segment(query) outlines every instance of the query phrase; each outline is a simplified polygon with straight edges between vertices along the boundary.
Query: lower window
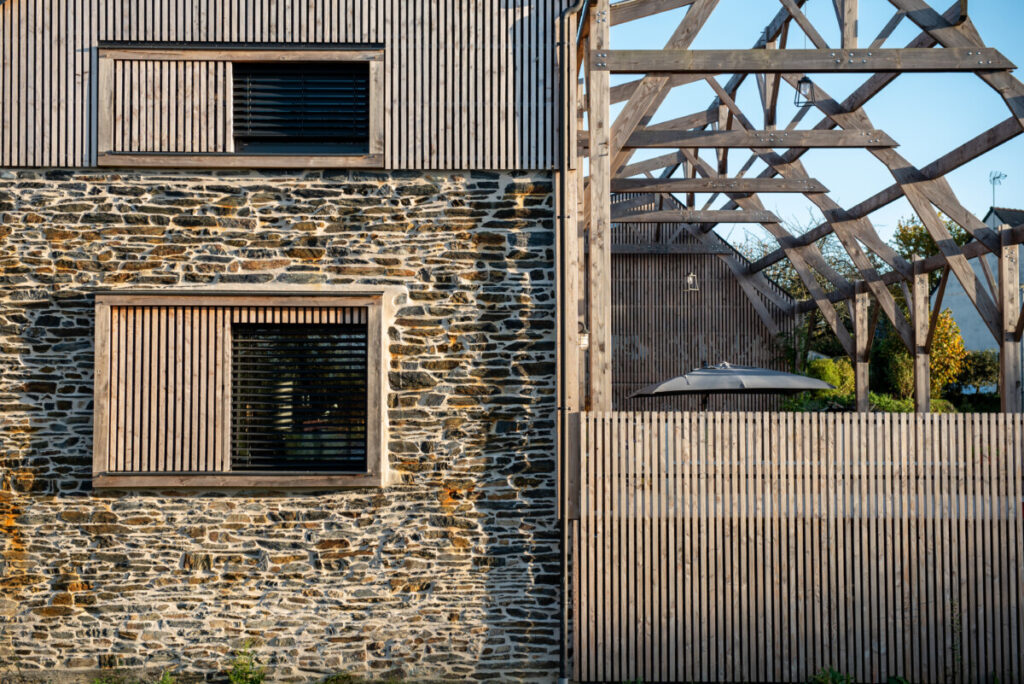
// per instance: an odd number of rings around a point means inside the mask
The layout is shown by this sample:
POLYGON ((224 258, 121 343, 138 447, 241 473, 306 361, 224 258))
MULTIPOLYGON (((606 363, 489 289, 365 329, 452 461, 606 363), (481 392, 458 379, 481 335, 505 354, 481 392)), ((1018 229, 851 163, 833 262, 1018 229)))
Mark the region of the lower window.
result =
POLYGON ((380 296, 298 295, 241 296, 191 293, 110 293, 97 295, 94 485, 98 487, 190 486, 201 487, 308 487, 380 485, 384 477, 381 449, 383 434, 380 296))

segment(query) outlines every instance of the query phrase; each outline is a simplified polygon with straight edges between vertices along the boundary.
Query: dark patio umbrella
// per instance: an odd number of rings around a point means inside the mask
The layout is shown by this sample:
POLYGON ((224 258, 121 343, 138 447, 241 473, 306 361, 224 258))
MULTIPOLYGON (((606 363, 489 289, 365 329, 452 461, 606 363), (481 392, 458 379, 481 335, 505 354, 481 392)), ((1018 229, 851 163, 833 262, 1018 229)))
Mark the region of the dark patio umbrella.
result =
POLYGON ((817 379, 785 372, 748 366, 737 366, 726 363, 695 369, 687 374, 645 387, 632 394, 630 398, 656 396, 669 396, 687 394, 737 393, 794 393, 804 391, 834 389, 829 383, 817 379))

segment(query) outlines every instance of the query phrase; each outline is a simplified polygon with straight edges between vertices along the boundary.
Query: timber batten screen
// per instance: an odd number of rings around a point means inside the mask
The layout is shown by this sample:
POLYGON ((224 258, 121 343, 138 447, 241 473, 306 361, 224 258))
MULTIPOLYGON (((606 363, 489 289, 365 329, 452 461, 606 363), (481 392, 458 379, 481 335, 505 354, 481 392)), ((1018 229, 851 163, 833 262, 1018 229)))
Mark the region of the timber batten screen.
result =
POLYGON ((575 679, 579 681, 804 682, 830 667, 862 682, 881 682, 898 675, 912 682, 984 682, 994 673, 1024 673, 1024 516, 1024 414, 930 414, 714 412, 593 412, 574 414, 579 460, 570 476, 568 509, 575 526, 572 559, 575 679))
POLYGON ((300 46, 292 48, 176 48, 130 47, 102 47, 99 52, 98 165, 197 168, 376 168, 384 165, 384 77, 383 50, 300 46))
POLYGON ((134 295, 97 295, 94 457, 94 486, 102 487, 191 486, 363 486, 383 483, 382 340, 380 298, 361 296, 134 295))

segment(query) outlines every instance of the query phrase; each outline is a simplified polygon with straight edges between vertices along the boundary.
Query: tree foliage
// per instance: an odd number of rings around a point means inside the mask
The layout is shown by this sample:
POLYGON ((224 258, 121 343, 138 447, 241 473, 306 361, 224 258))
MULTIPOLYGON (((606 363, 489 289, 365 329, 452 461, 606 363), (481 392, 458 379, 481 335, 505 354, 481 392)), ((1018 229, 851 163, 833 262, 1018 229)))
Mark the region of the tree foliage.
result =
MULTIPOLYGON (((891 244, 895 251, 907 260, 931 256, 939 253, 939 249, 935 241, 918 217, 908 217, 899 220, 892 239, 891 244)), ((943 221, 957 245, 962 246, 972 238, 966 231, 953 221, 939 214, 939 219, 943 221)), ((937 269, 929 274, 930 289, 934 290, 937 286, 942 273, 937 269)))
MULTIPOLYGON (((779 342, 792 366, 794 372, 805 372, 807 353, 813 351, 831 357, 845 354, 834 333, 819 311, 815 309, 806 316, 802 324, 792 333, 784 336, 779 342)), ((796 300, 810 299, 810 291, 789 259, 783 258, 761 272, 796 300)), ((858 272, 845 250, 834 235, 829 235, 816 243, 826 264, 844 278, 851 281, 858 279, 858 272)), ((737 248, 748 260, 755 261, 775 251, 779 246, 775 239, 750 236, 737 248)), ((838 302, 835 307, 841 322, 850 327, 850 313, 845 302, 838 302)), ((793 234, 801 234, 813 228, 816 222, 811 220, 806 226, 787 224, 787 230, 793 234)), ((833 290, 831 283, 815 270, 813 274, 817 283, 826 292, 833 290)))
POLYGON ((999 381, 999 359, 997 351, 993 349, 981 351, 968 351, 963 367, 957 381, 961 387, 973 389, 975 393, 980 392, 983 387, 997 385, 999 381))
MULTIPOLYGON (((941 397, 945 388, 959 379, 966 363, 967 353, 959 328, 955 322, 949 309, 944 309, 937 318, 929 362, 931 395, 936 398, 941 397)), ((884 364, 884 377, 888 385, 887 389, 898 398, 909 398, 913 396, 914 388, 914 367, 913 358, 897 334, 891 327, 879 346, 878 352, 875 356, 875 362, 884 364)))
POLYGON ((930 370, 932 394, 939 397, 943 389, 957 380, 963 371, 968 354, 959 329, 949 309, 944 309, 937 318, 930 358, 930 370))

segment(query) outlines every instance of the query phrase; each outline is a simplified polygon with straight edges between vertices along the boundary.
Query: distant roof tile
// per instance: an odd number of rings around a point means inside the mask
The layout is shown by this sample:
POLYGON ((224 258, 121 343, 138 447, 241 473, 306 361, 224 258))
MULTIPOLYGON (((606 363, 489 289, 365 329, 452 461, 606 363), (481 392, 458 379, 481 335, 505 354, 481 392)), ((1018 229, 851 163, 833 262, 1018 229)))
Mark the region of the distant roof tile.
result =
POLYGON ((985 219, 994 214, 1001 224, 1007 224, 1011 226, 1016 226, 1024 224, 1024 210, 1020 209, 1007 208, 1003 207, 992 207, 985 219))

